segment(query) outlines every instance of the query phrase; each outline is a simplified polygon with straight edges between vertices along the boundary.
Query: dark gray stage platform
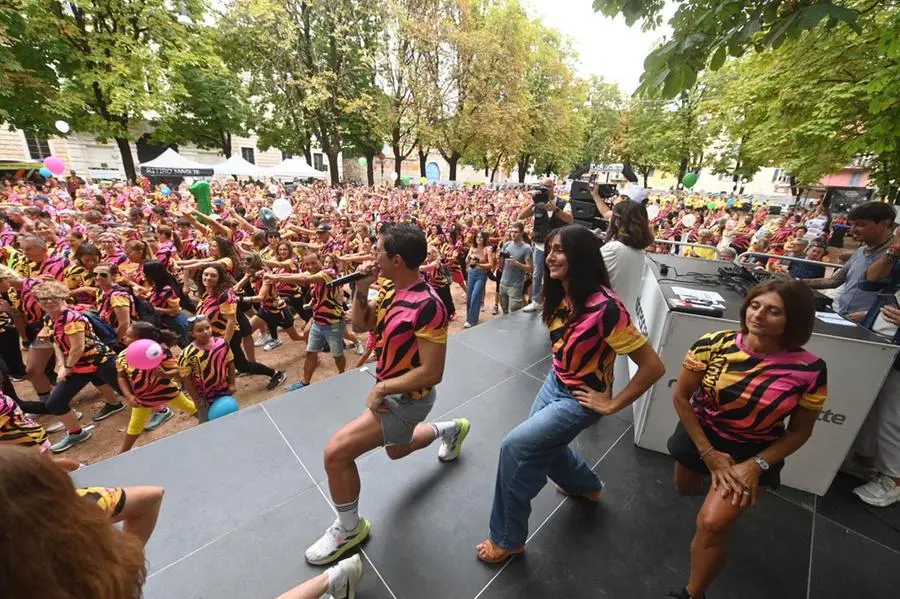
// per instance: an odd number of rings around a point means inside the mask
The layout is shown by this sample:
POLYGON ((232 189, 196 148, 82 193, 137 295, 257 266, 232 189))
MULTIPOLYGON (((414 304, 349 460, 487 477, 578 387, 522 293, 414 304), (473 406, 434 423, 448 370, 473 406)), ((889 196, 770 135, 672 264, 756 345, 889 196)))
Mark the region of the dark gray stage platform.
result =
MULTIPOLYGON (((548 486, 534 502, 527 553, 499 568, 478 563, 473 548, 486 536, 499 442, 510 429, 524 419, 549 367, 547 334, 536 316, 519 313, 452 336, 434 417, 469 417, 473 428, 457 463, 439 464, 436 445, 394 463, 381 451, 367 455, 359 464, 363 483, 361 510, 373 523, 373 534, 365 545, 366 573, 360 599, 444 599, 562 597, 629 599, 658 598, 686 581, 693 524, 701 499, 677 497, 672 488, 670 458, 633 447, 630 417, 608 417, 577 439, 577 448, 602 476, 608 486, 598 507, 562 500, 548 486)), ((148 599, 207 598, 270 598, 322 570, 305 565, 302 552, 334 519, 323 482, 322 449, 333 431, 360 412, 373 379, 366 373, 353 371, 83 469, 75 474, 79 484, 119 485, 158 484, 168 489, 158 527, 148 547, 150 577, 145 589, 148 599)), ((900 506, 883 510, 868 508, 848 495, 853 481, 840 479, 825 499, 785 488, 769 494, 737 526, 727 567, 709 595, 713 599, 896 598, 900 581, 900 506)))

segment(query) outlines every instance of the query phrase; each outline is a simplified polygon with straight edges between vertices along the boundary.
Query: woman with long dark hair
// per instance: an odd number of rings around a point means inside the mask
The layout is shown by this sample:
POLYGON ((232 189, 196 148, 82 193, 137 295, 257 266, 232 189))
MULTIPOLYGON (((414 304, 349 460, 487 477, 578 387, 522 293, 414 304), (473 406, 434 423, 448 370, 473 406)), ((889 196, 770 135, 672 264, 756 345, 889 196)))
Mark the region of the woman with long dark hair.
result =
POLYGON ((545 241, 543 322, 549 327, 553 360, 552 367, 532 407, 529 417, 509 433, 501 444, 489 538, 477 546, 478 558, 489 563, 498 563, 524 550, 532 498, 540 492, 549 476, 561 493, 597 502, 603 484, 586 462, 567 446, 578 434, 601 418, 627 408, 665 373, 663 363, 631 321, 627 311, 612 291, 600 251, 600 242, 591 231, 580 225, 568 225, 551 232, 545 241), (612 365, 616 354, 626 354, 638 365, 638 371, 621 392, 613 396, 612 365))
POLYGON ((153 308, 160 314, 162 325, 176 334, 182 347, 188 343, 186 310, 190 312, 196 312, 197 307, 160 260, 149 260, 143 264, 143 275, 150 288, 148 299, 153 308))
POLYGON ((469 328, 478 324, 482 305, 483 304, 488 274, 494 267, 494 258, 493 249, 489 244, 489 234, 485 231, 480 231, 474 238, 467 256, 468 273, 467 284, 467 317, 464 328, 469 328))
POLYGON ((673 401, 680 420, 668 442, 668 451, 675 460, 674 480, 677 493, 685 495, 703 495, 706 475, 713 479, 697 517, 695 534, 691 546, 691 567, 688 582, 681 592, 668 595, 680 599, 704 599, 707 589, 724 567, 731 528, 740 516, 760 498, 762 488, 777 488, 785 458, 799 449, 809 439, 827 396, 827 373, 825 361, 802 348, 810 339, 815 324, 815 302, 811 290, 801 281, 774 281, 755 286, 746 296, 740 312, 740 330, 715 331, 702 336, 687 353, 673 392, 673 401))
MULTIPOLYGON (((208 318, 215 336, 223 338, 232 350, 236 369, 240 372, 269 376, 267 389, 272 390, 284 382, 286 376, 283 371, 276 371, 269 367, 254 361, 249 361, 242 348, 243 334, 237 323, 237 302, 233 289, 235 282, 227 272, 222 264, 212 263, 202 269, 198 283, 200 294, 200 302, 197 309, 197 314, 208 318)), ((190 279, 186 278, 184 291, 189 293, 190 279)))

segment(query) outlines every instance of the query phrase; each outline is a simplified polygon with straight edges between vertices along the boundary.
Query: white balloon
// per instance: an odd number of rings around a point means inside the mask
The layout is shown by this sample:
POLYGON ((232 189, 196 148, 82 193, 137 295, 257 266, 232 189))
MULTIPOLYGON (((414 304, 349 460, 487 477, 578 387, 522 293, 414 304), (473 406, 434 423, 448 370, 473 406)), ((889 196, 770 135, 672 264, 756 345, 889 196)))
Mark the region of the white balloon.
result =
POLYGON ((647 212, 649 220, 653 220, 658 216, 660 211, 660 207, 655 204, 651 204, 646 207, 647 212))
POLYGON ((284 198, 277 198, 272 205, 272 211, 279 220, 285 220, 292 214, 292 206, 288 200, 284 198))
POLYGON ((688 227, 692 227, 696 223, 697 217, 692 214, 687 214, 683 216, 681 221, 684 226, 688 227))
POLYGON ((401 179, 401 174, 399 173, 395 173, 394 181, 400 181, 401 179))
POLYGON ((64 134, 68 133, 70 130, 70 125, 66 121, 62 120, 57 120, 54 125, 57 130, 64 134))

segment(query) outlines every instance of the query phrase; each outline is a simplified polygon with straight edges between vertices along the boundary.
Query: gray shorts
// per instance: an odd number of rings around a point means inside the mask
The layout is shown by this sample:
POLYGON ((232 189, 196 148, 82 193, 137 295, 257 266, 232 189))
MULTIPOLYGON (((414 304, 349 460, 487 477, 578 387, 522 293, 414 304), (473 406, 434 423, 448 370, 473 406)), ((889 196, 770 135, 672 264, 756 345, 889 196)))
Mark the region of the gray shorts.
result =
POLYGON ((436 392, 433 388, 426 396, 418 400, 413 399, 407 394, 392 394, 385 397, 382 403, 391 411, 379 413, 383 434, 385 446, 409 444, 412 440, 415 426, 425 421, 433 407, 436 399, 436 392))

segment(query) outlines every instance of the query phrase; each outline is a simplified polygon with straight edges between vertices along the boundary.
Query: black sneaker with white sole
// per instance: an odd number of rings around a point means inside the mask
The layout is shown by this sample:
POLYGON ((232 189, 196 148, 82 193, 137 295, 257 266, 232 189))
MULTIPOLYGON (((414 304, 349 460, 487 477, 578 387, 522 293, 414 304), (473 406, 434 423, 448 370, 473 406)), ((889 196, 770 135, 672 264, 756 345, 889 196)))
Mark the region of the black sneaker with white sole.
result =
POLYGON ((93 421, 98 422, 111 416, 125 409, 125 404, 120 402, 115 404, 104 403, 100 410, 93 416, 93 421))
POLYGON ((284 383, 286 379, 286 373, 283 371, 276 371, 275 373, 270 379, 266 387, 267 390, 272 390, 284 383))

